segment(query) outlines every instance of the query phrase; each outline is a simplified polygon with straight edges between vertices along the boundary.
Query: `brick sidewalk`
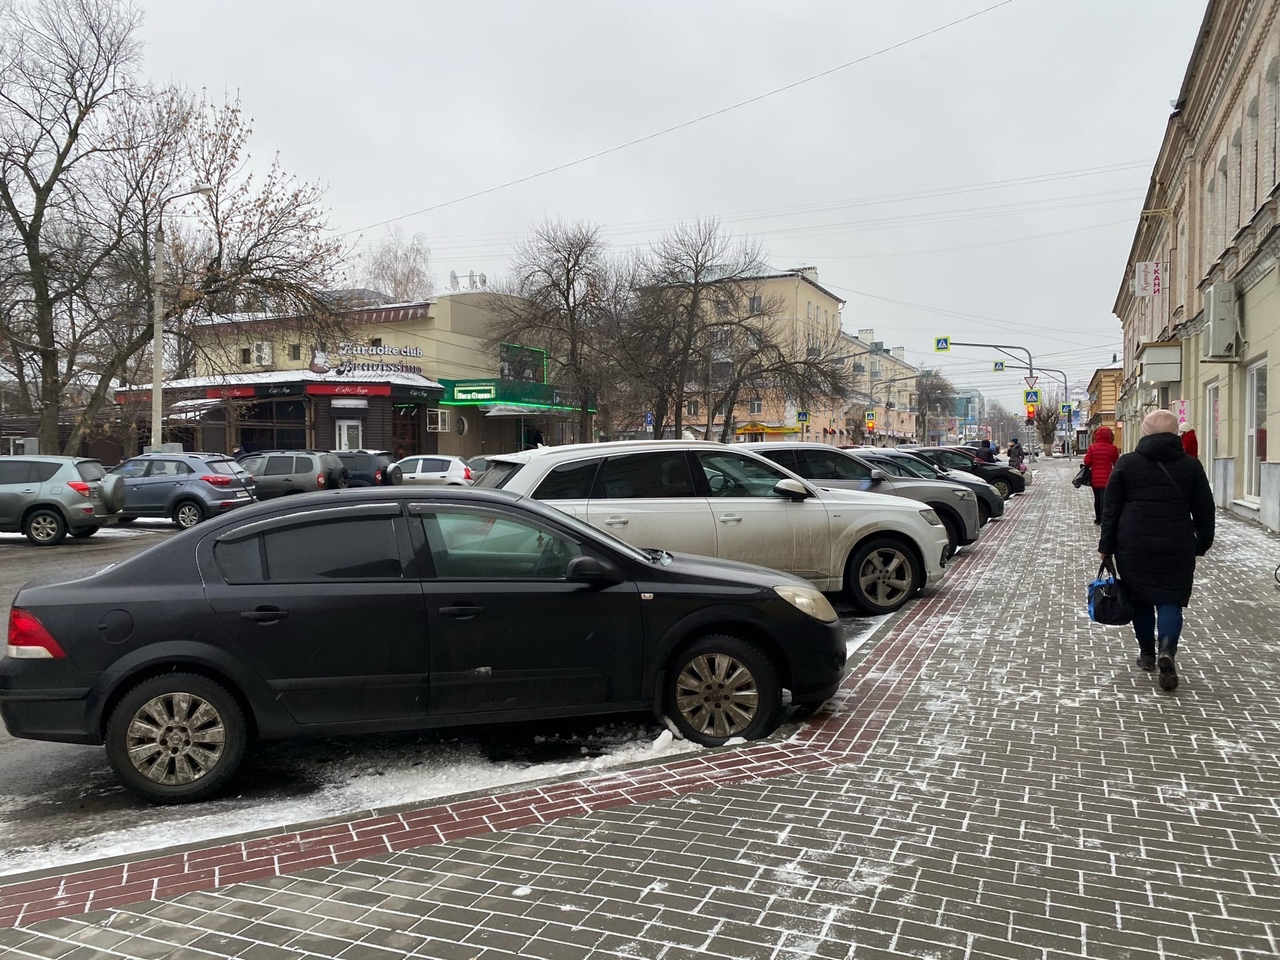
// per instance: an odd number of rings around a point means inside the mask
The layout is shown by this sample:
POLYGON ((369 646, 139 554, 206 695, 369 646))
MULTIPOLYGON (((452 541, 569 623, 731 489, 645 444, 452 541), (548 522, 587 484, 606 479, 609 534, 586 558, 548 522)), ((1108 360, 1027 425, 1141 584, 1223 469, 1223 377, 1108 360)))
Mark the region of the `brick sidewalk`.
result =
POLYGON ((1035 482, 934 593, 904 612, 866 655, 824 714, 788 740, 704 753, 666 765, 129 861, 33 876, 0 888, 2 952, 43 957, 459 957, 1019 957, 1267 957, 1280 955, 1279 646, 1268 638, 1280 604, 1270 578, 1280 540, 1226 517, 1187 619, 1180 690, 1169 696, 1132 665, 1133 643, 1124 630, 1091 626, 1080 601, 1097 538, 1087 498, 1067 484, 1070 464, 1043 461, 1035 482), (1231 597, 1209 610, 1207 595, 1231 597))

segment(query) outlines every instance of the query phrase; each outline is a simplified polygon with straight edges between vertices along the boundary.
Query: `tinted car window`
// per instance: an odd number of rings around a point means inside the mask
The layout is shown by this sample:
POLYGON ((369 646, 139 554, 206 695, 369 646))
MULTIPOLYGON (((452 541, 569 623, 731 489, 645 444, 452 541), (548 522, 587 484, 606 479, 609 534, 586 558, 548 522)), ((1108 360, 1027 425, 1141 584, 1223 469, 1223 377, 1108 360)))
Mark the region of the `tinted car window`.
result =
MULTIPOLYGON (((31 463, 29 479, 35 482, 44 482, 53 478, 59 471, 61 464, 36 461, 31 463)), ((103 475, 99 466, 99 472, 97 476, 84 477, 84 479, 100 479, 103 475)))
POLYGON ((698 452, 697 458, 706 475, 712 496, 735 497, 781 497, 772 489, 781 479, 787 479, 786 475, 764 462, 727 451, 723 452, 698 452))
POLYGON ((869 461, 872 468, 877 469, 891 476, 904 477, 912 476, 899 462, 887 458, 885 459, 876 459, 869 461))
POLYGON ((421 468, 420 472, 446 472, 449 468, 449 461, 441 458, 424 458, 421 462, 421 468))
POLYGON ((205 467, 212 473, 226 475, 242 475, 246 472, 240 464, 233 460, 210 460, 205 463, 205 467))
POLYGON ((860 462, 835 451, 824 451, 809 449, 796 451, 801 475, 807 478, 817 480, 865 480, 869 478, 870 470, 860 462))
POLYGON ((32 461, 16 460, 6 457, 0 459, 0 484, 13 484, 29 482, 32 461))
POLYGON ((533 494, 536 500, 586 499, 590 497, 593 483, 601 461, 597 458, 583 463, 562 464, 555 467, 543 480, 533 494))
POLYGON ((154 477, 179 476, 193 473, 192 468, 183 461, 165 460, 156 460, 151 462, 150 469, 148 476, 154 477))
POLYGON ((607 458, 601 469, 591 496, 612 499, 646 499, 696 496, 685 451, 676 450, 607 458))
POLYGON ((478 513, 442 511, 436 514, 422 516, 423 530, 430 548, 437 577, 455 579, 502 579, 512 577, 547 579, 562 579, 565 575, 568 561, 582 552, 576 543, 534 526, 509 518, 478 513))
POLYGON ((902 469, 907 473, 921 478, 930 479, 937 479, 940 475, 938 471, 930 469, 930 467, 913 458, 904 457, 900 458, 894 458, 893 462, 900 464, 902 469))
POLYGON ((294 472, 294 464, 295 458, 291 456, 268 456, 261 474, 265 476, 285 476, 294 472))
POLYGON ((134 459, 126 461, 113 468, 111 472, 125 478, 138 478, 144 476, 149 465, 147 461, 134 459))
POLYGON ((76 469, 82 479, 86 481, 102 480, 106 475, 106 471, 101 462, 94 460, 84 460, 76 463, 76 469))
POLYGON ((774 462, 779 464, 785 468, 793 471, 800 472, 796 460, 796 454, 794 450, 788 449, 759 449, 756 452, 774 462))
POLYGON ((263 578, 260 538, 252 537, 241 540, 215 543, 214 558, 224 578, 229 582, 260 582, 263 578))
POLYGON ((347 520, 297 525, 263 534, 267 579, 273 581, 348 580, 399 578, 402 572, 396 542, 393 518, 355 518, 347 520))
POLYGON ((473 486, 498 489, 502 488, 507 482, 520 468, 523 464, 507 461, 496 461, 490 461, 489 467, 478 481, 473 486))

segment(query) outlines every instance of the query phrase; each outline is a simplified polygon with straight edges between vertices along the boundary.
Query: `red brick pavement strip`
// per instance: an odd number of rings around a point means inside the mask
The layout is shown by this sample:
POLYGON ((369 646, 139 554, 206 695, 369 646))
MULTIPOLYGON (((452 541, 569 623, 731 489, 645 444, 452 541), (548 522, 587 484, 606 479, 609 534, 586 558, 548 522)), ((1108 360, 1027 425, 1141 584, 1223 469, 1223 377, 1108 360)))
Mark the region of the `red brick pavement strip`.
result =
POLYGON ((269 877, 480 835, 652 800, 669 799, 723 785, 770 778, 860 761, 869 752, 943 635, 995 560, 995 548, 1008 539, 1022 503, 1013 501, 1001 522, 983 536, 978 553, 960 557, 945 577, 945 587, 913 605, 848 676, 824 713, 786 742, 761 744, 598 777, 432 806, 136 860, 130 862, 0 884, 0 928, 31 925, 39 921, 269 877))

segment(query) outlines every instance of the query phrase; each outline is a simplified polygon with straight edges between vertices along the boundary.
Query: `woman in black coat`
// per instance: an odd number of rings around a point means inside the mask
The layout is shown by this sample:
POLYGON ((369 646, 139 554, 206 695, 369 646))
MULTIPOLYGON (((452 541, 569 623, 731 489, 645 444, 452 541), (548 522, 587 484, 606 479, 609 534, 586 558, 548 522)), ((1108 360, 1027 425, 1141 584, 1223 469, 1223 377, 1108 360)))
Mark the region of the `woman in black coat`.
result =
POLYGON ((1200 461, 1187 455, 1177 434, 1177 417, 1169 410, 1156 410, 1146 416, 1136 451, 1121 456, 1114 467, 1105 490, 1101 536, 1098 547, 1101 557, 1113 556, 1121 580, 1134 605, 1133 625, 1139 646, 1138 665, 1149 671, 1159 665, 1159 683, 1163 690, 1176 690, 1178 679, 1174 663, 1182 624, 1182 608, 1188 605, 1192 594, 1196 558, 1203 555, 1213 544, 1216 515, 1211 489, 1200 461))

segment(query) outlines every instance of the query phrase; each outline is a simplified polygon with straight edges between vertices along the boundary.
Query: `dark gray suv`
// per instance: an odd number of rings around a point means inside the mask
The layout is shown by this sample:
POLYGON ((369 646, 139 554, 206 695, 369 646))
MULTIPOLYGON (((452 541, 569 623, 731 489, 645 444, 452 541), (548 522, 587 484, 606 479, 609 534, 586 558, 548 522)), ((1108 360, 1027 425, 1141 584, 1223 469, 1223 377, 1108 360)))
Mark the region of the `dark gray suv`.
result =
POLYGON ((140 517, 169 518, 181 528, 189 528, 208 518, 255 501, 253 480, 240 464, 224 454, 194 453, 162 453, 143 455, 126 460, 109 471, 123 480, 126 493, 120 523, 128 523, 140 517))
POLYGON ((258 500, 266 500, 281 496, 322 490, 343 488, 348 485, 348 470, 334 453, 302 450, 278 450, 252 453, 239 462, 253 480, 258 500))
POLYGON ((89 537, 104 525, 115 523, 124 501, 124 484, 119 478, 108 475, 99 460, 58 456, 23 456, 0 456, 0 532, 22 532, 34 545, 51 546, 60 543, 69 532, 75 538, 89 537))

